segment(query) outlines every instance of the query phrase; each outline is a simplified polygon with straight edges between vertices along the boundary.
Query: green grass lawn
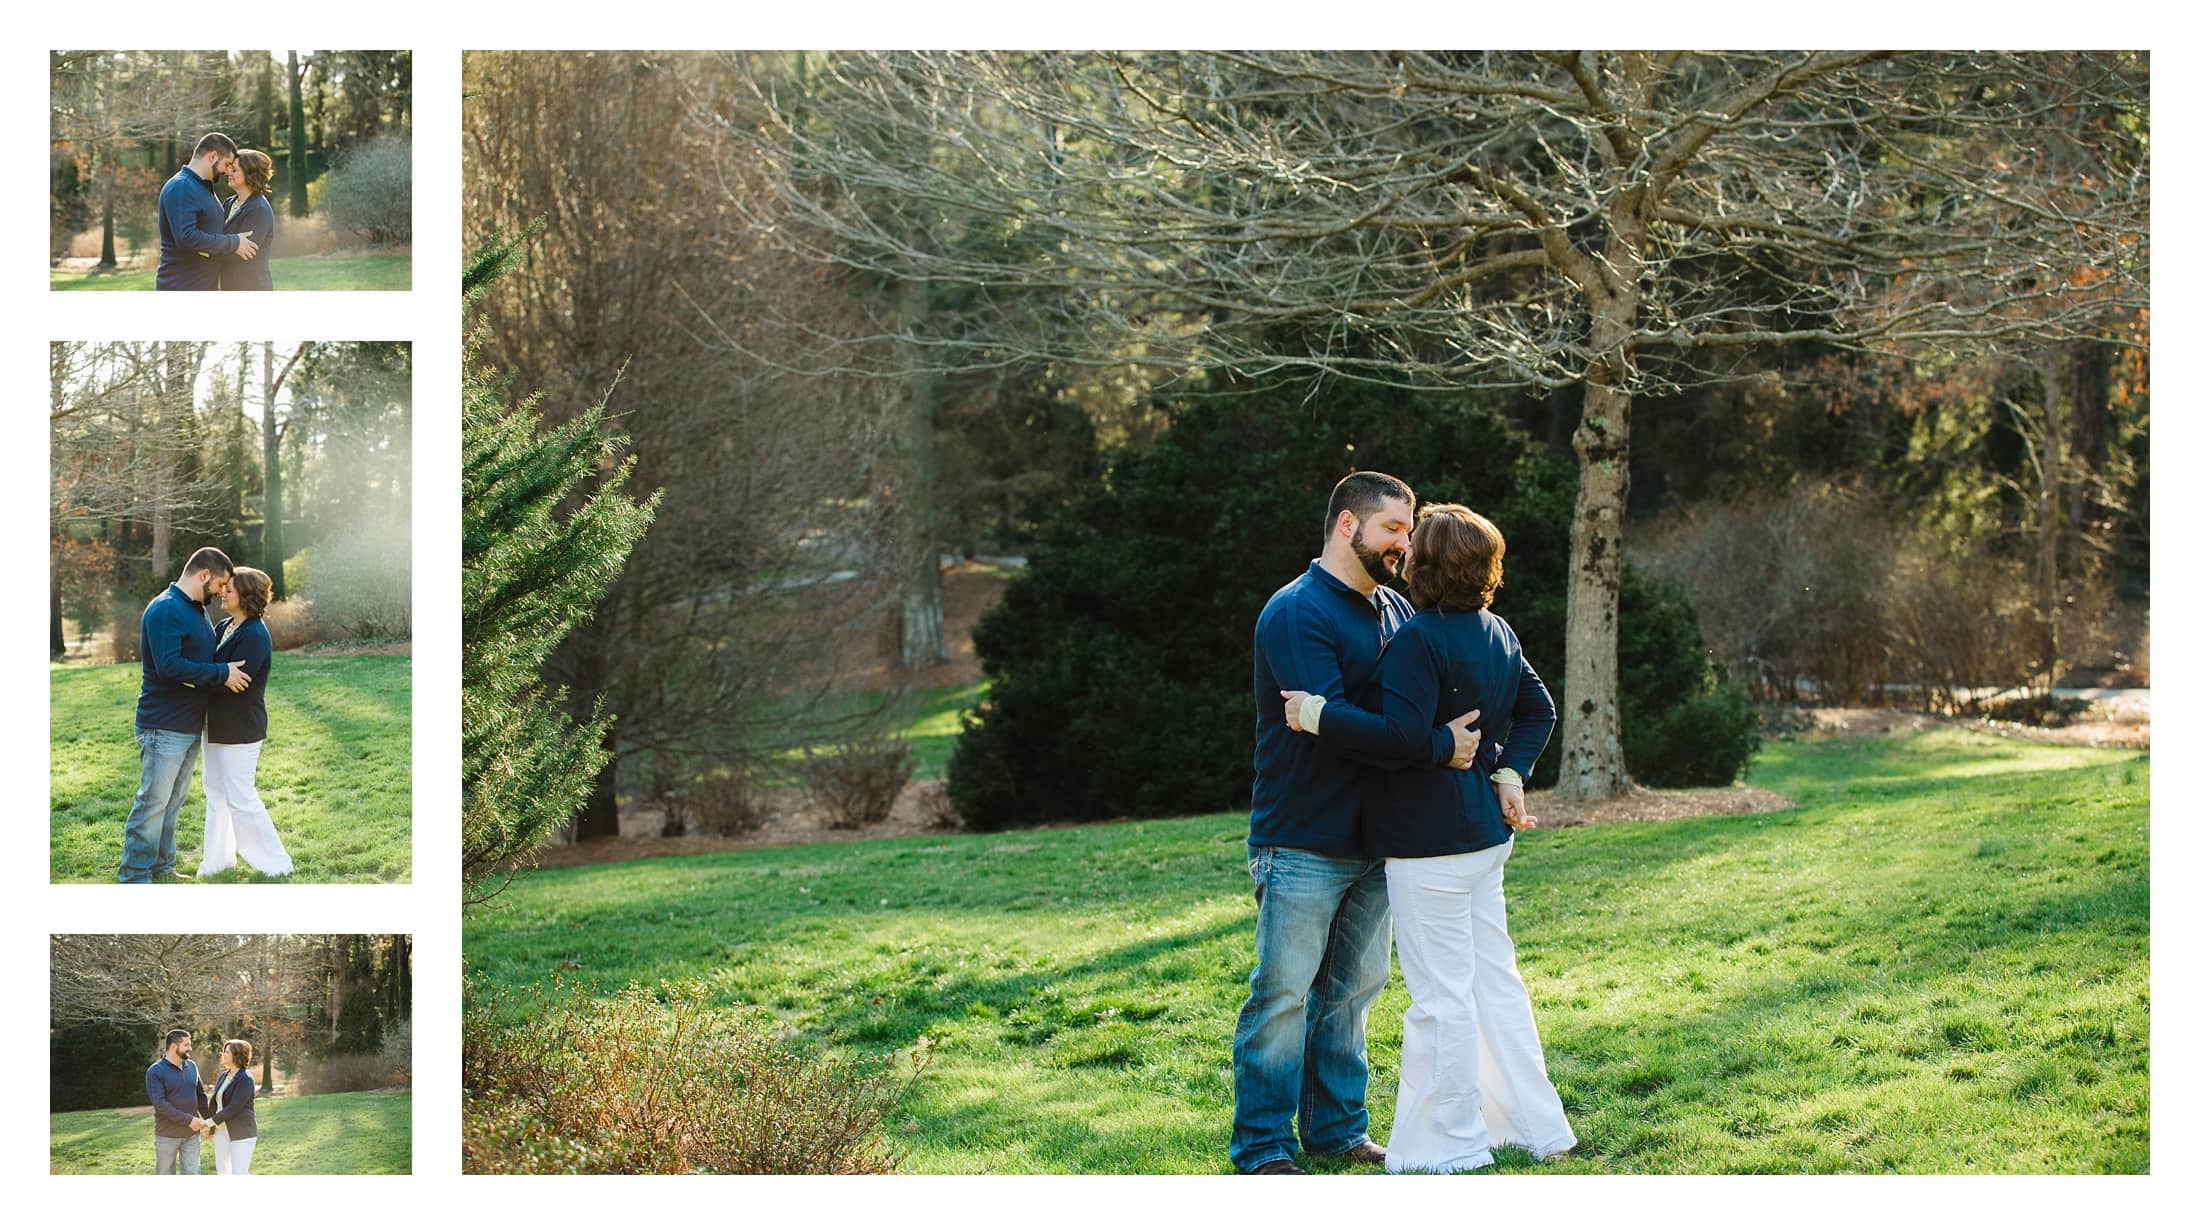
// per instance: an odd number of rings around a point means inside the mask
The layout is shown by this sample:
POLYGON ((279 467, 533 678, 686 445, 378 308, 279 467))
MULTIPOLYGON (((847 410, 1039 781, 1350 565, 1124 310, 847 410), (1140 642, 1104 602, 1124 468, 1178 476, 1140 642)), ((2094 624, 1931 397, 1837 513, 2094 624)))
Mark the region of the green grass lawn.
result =
MULTIPOLYGON (((253 1153, 251 1174, 410 1174, 412 1094, 408 1091, 374 1091, 299 1097, 262 1098, 253 1107, 260 1134, 253 1153)), ((128 1108, 51 1114, 51 1174, 152 1174, 154 1165, 153 1124, 149 1107, 128 1108)), ((201 1139, 201 1173, 216 1174, 213 1141, 201 1139)))
MULTIPOLYGON (((1553 1074, 1583 1148, 1563 1172, 2146 1172, 2149 1158, 2149 762, 2145 756, 1935 732, 1902 738, 1770 745, 1750 778, 1798 801, 1785 813, 1530 832, 1509 870, 1510 916, 1553 1074)), ((489 982, 518 986, 560 975, 606 992, 632 980, 699 979, 718 1000, 770 1009, 803 1043, 876 1055, 931 1038, 937 1053, 893 1125, 909 1172, 1224 1173, 1232 1100, 1229 1041, 1250 965, 1253 916, 1240 815, 768 850, 538 872, 466 918, 466 958, 489 982)), ((1403 982, 1394 976, 1370 1018, 1372 1135, 1387 1137, 1395 1101, 1403 982)), ((1541 1168, 1509 1152, 1498 1169, 1541 1168)))
MULTIPOLYGON (((398 882, 411 879, 411 660, 393 656, 308 657, 278 654, 268 688, 269 736, 258 765, 257 788, 296 866, 289 880, 303 882, 398 882)), ((140 774, 131 723, 142 670, 134 663, 103 666, 54 665, 51 669, 52 880, 112 882, 119 864, 123 827, 140 774)), ((204 832, 203 788, 195 782, 177 823, 178 868, 187 878, 196 868, 204 832)), ((221 881, 264 880, 240 862, 221 881)))
MULTIPOLYGON (((336 290, 399 291, 411 289, 411 255, 344 252, 273 258, 271 273, 276 290, 336 290)), ((50 270, 50 289, 106 291, 154 290, 155 268, 149 268, 103 275, 56 269, 50 270)))

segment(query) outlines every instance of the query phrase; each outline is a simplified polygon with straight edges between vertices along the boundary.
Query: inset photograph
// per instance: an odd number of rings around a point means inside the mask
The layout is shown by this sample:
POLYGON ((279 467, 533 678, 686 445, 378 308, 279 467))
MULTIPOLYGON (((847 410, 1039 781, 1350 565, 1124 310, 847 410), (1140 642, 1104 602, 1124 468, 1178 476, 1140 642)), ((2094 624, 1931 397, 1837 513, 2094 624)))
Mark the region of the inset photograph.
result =
POLYGON ((406 342, 193 342, 57 342, 51 347, 50 524, 51 874, 54 881, 399 883, 411 879, 411 350, 406 342))
POLYGON ((50 1088, 51 1174, 408 1174, 411 1170, 411 935, 332 935, 70 934, 51 937, 50 1088))
POLYGON ((411 51, 160 51, 58 50, 50 51, 50 288, 57 290, 408 290, 411 286, 412 168, 411 51))

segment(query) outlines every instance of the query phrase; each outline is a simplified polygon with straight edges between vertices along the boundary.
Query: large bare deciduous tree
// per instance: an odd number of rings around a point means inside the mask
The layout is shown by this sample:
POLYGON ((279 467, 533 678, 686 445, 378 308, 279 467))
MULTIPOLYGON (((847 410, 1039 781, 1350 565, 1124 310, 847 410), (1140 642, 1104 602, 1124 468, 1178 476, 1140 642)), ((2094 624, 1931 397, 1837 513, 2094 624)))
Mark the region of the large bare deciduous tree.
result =
MULTIPOLYGON (((617 721, 605 735, 610 759, 573 829, 582 838, 616 835, 621 761, 650 763, 644 786, 678 789, 703 776, 726 774, 836 718, 851 656, 867 652, 892 600, 876 580, 900 550, 878 473, 894 442, 881 386, 862 379, 809 379, 769 357, 774 343, 748 328, 766 303, 822 334, 853 329, 841 295, 808 265, 756 240, 725 202, 764 189, 751 168, 719 158, 720 133, 685 120, 710 85, 705 58, 681 53, 469 54, 466 129, 468 237, 478 245, 542 221, 526 271, 502 278, 484 295, 482 360, 541 393, 534 407, 557 423, 602 400, 631 445, 637 487, 663 490, 652 531, 637 544, 587 630, 570 636, 543 671, 584 716, 600 700, 617 721)), ((730 108, 748 101, 730 90, 719 97, 730 108)))
POLYGON ((813 57, 799 91, 767 72, 750 76, 774 104, 753 127, 735 128, 782 189, 750 217, 782 249, 877 276, 1010 298, 1046 293, 1048 312, 999 311, 997 328, 822 338, 819 348, 852 357, 898 340, 945 370, 1012 350, 1054 361, 1173 360, 1182 367, 1414 386, 1580 388, 1584 409, 1571 443, 1581 471, 1571 533, 1561 787, 1573 796, 1608 796, 1628 783, 1620 747, 1616 624, 1632 412, 1662 395, 1752 373, 1752 351, 1790 344, 1944 356, 2084 338, 2145 303, 2149 240, 2148 59, 2137 53, 1663 52, 871 53, 813 57), (1013 248, 967 242, 974 226, 1018 234, 1013 248))

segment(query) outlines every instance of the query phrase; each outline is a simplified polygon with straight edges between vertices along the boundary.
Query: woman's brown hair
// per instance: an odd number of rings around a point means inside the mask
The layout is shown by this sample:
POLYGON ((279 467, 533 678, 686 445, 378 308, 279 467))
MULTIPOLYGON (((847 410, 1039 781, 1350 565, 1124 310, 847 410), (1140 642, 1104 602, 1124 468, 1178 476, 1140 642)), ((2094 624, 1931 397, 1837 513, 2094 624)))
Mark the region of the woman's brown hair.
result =
POLYGON ((271 189, 273 165, 271 157, 267 153, 254 149, 239 150, 236 156, 238 165, 251 192, 265 197, 271 189))
POLYGON ((234 1066, 240 1069, 248 1068, 252 1060, 253 1049, 249 1041, 241 1039, 233 1039, 223 1042, 223 1048, 229 1055, 234 1066))
POLYGON ((1416 608, 1455 611, 1476 611, 1488 607, 1502 581, 1505 541, 1495 524, 1463 505, 1438 503, 1423 507, 1411 538, 1411 547, 1406 570, 1407 594, 1416 608))
POLYGON ((261 617, 264 613, 272 592, 272 578, 263 571, 250 567, 240 566, 233 571, 233 582, 243 614, 248 619, 261 617))

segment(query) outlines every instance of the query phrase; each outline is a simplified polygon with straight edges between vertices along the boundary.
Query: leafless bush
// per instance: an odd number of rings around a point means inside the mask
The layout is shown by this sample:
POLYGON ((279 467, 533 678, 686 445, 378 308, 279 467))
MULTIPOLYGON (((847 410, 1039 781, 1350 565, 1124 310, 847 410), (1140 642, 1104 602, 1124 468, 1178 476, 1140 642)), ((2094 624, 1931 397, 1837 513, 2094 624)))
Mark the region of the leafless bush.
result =
POLYGON ((842 829, 862 828, 884 822, 891 814, 893 805, 914 772, 913 756, 906 742, 897 736, 873 731, 854 735, 822 746, 805 746, 794 768, 806 794, 826 810, 830 827, 842 829))
POLYGON ((918 789, 915 798, 918 814, 924 827, 933 830, 952 830, 962 828, 964 824, 959 813, 954 806, 944 779, 923 781, 916 784, 918 789))
POLYGON ((332 223, 378 246, 410 242, 412 231, 412 152, 408 136, 380 136, 345 156, 330 173, 323 199, 332 223))
POLYGON ((325 1055, 307 1060, 291 1080, 291 1092, 301 1095, 314 1095, 366 1091, 390 1087, 410 1081, 410 1059, 406 1058, 401 1076, 381 1052, 358 1052, 325 1055))
POLYGON ((411 1023, 409 1017, 385 1030, 380 1054, 391 1087, 410 1087, 412 1079, 411 1023))
POLYGON ((1806 679, 1825 697, 1847 702, 1863 701, 1888 678, 1880 599, 1891 560, 1887 543, 1895 533, 1888 515, 1863 492, 1819 484, 1686 511, 1642 531, 1637 558, 1648 570, 1687 589, 1709 646, 1756 698, 1794 700, 1806 679))
POLYGON ((669 837, 695 833, 723 836, 738 836, 756 831, 768 822, 772 813, 745 771, 737 769, 729 773, 708 777, 683 787, 667 787, 657 794, 666 814, 662 835, 669 837))
POLYGON ((2029 597, 2028 575, 2022 562, 1992 556, 1971 543, 1939 548, 1918 534, 1900 546, 1884 600, 1890 668, 1929 708, 1953 713, 1981 710, 1991 695, 2006 688, 2029 689, 2045 678, 2045 625, 2029 597))
POLYGON ((273 255, 283 257, 316 255, 355 246, 357 240, 347 232, 337 230, 325 214, 316 214, 303 218, 283 217, 276 227, 273 255))
MULTIPOLYGON (((606 1000, 534 990, 519 1022, 498 1021, 508 1001, 481 998, 469 982, 463 1045, 463 1164, 467 1173, 665 1173, 840 1174, 892 1172, 900 1158, 887 1145, 883 1126, 910 1082, 893 1075, 891 1061, 823 1059, 795 1049, 776 1036, 769 1018, 755 1012, 706 1007, 700 985, 672 987, 663 1002, 637 984, 606 1000)), ((922 1046, 912 1058, 911 1078, 927 1065, 922 1046)))
POLYGON ((301 598, 291 598, 270 605, 262 616, 276 650, 291 650, 345 636, 345 627, 328 624, 316 616, 313 601, 301 598))
POLYGON ((410 637, 411 600, 409 523, 389 523, 348 528, 311 547, 309 560, 301 571, 296 560, 291 564, 299 587, 312 599, 314 618, 334 634, 340 629, 343 636, 390 639, 410 637))

